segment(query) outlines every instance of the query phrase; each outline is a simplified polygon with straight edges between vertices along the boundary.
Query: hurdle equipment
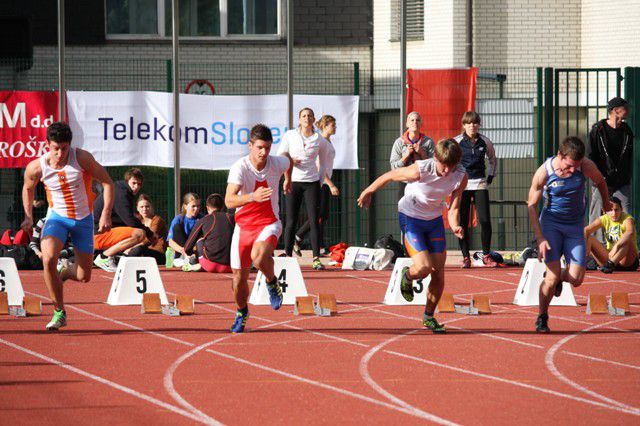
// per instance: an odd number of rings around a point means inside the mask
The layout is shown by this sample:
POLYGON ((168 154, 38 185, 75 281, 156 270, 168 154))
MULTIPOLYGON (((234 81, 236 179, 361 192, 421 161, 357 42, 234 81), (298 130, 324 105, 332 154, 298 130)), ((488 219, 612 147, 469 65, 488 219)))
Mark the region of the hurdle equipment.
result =
MULTIPOLYGON (((538 261, 538 259, 527 259, 514 297, 513 304, 520 306, 539 306, 539 290, 544 278, 546 267, 543 262, 538 261)), ((578 306, 574 296, 571 284, 564 281, 562 294, 558 297, 553 297, 550 304, 552 306, 578 306)))
POLYGON ((193 297, 188 295, 176 295, 174 303, 175 309, 176 307, 181 315, 193 315, 195 312, 195 302, 193 297))
POLYGON ((7 293, 3 291, 4 292, 0 292, 0 315, 8 315, 9 313, 8 297, 7 293))
POLYGON ((472 299, 470 303, 470 308, 476 308, 479 314, 490 314, 492 313, 491 309, 491 305, 490 301, 489 296, 485 295, 473 295, 472 299))
POLYGON ((617 316, 624 316, 630 312, 630 306, 629 297, 628 293, 618 292, 612 292, 610 296, 608 308, 610 314, 617 316))
POLYGON ((318 298, 318 302, 317 304, 320 309, 324 310, 328 310, 329 315, 333 315, 337 314, 337 303, 335 294, 319 294, 318 298))
POLYGON ((157 314, 162 313, 162 307, 160 295, 157 293, 144 293, 142 296, 141 313, 146 314, 157 314))
POLYGON ((589 294, 588 299, 588 303, 586 309, 586 314, 608 314, 609 312, 606 296, 602 294, 589 294))
POLYGON ((430 276, 421 280, 414 280, 413 282, 414 298, 412 302, 407 302, 402 295, 400 289, 402 275, 402 269, 413 264, 411 258, 397 258, 391 275, 389 280, 388 285, 383 301, 384 305, 426 305, 427 297, 427 289, 431 280, 430 276))
POLYGON ((454 299, 452 294, 448 293, 442 293, 441 297, 436 308, 436 312, 443 313, 451 313, 456 312, 455 307, 454 299))
POLYGON ((169 303, 160 275, 156 260, 150 257, 123 257, 119 262, 107 300, 107 304, 112 305, 141 305, 143 301, 143 295, 149 293, 154 293, 158 294, 162 305, 168 305, 169 303))
POLYGON ((28 316, 37 316, 42 314, 42 303, 40 298, 31 296, 24 296, 22 305, 24 310, 28 316))
POLYGON ((294 315, 315 315, 315 308, 313 298, 310 296, 298 296, 295 300, 294 311, 294 315))
POLYGON ((18 272, 16 264, 14 259, 9 257, 0 257, 0 292, 6 292, 7 296, 7 302, 9 306, 22 306, 23 300, 25 295, 18 272))
MULTIPOLYGON (((297 297, 308 296, 306 287, 299 264, 296 259, 285 257, 274 257, 274 273, 282 290, 283 296, 283 305, 295 305, 297 297)), ((249 303, 253 305, 270 305, 270 301, 266 283, 266 278, 260 271, 256 276, 249 300, 249 303)))

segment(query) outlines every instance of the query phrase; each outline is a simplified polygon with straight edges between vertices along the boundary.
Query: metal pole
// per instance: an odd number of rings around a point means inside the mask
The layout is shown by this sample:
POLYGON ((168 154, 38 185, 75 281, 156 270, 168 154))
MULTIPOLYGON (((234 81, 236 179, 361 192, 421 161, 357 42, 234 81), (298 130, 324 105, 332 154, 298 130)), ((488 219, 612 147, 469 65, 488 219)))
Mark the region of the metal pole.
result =
POLYGON ((172 34, 172 46, 173 84, 174 140, 174 181, 175 213, 179 214, 181 209, 180 196, 180 144, 181 138, 179 114, 180 105, 179 104, 179 56, 179 0, 172 0, 172 13, 173 17, 172 34))
POLYGON ((59 103, 59 121, 65 121, 66 114, 65 77, 65 29, 64 0, 58 0, 58 81, 59 103))
POLYGON ((404 133, 405 127, 406 105, 406 0, 400 0, 400 61, 401 83, 400 117, 400 134, 404 133))
POLYGON ((466 0, 466 67, 473 67, 473 0, 466 0))
POLYGON ((293 23, 294 19, 293 12, 293 0, 287 0, 287 17, 286 21, 287 29, 287 101, 288 123, 288 129, 292 129, 294 127, 293 120, 294 115, 293 108, 293 46, 294 40, 293 23))

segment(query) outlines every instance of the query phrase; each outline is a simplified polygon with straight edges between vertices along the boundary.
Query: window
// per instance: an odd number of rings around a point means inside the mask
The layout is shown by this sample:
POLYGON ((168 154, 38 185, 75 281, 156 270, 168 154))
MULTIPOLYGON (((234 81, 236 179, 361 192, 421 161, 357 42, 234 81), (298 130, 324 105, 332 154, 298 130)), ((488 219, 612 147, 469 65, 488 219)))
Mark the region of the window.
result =
MULTIPOLYGON (((407 41, 424 40, 424 0, 406 0, 406 37, 407 41)), ((401 0, 391 0, 391 7, 390 34, 390 41, 395 42, 400 41, 400 27, 401 21, 400 10, 401 0)))
MULTIPOLYGON (((273 38, 279 36, 280 0, 179 0, 180 37, 186 37, 273 38)), ((171 38, 172 28, 172 0, 106 0, 106 21, 107 37, 112 38, 171 38)))

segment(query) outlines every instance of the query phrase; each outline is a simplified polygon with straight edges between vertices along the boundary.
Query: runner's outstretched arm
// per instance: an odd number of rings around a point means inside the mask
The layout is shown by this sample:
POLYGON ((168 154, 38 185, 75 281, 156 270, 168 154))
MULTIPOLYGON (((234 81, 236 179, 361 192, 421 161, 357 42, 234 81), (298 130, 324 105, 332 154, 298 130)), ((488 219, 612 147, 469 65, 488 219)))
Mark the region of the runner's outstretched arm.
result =
POLYGON ((357 201, 359 206, 363 208, 368 208, 370 204, 373 193, 382 188, 389 183, 393 181, 402 182, 412 182, 418 180, 420 177, 420 172, 417 164, 414 164, 389 171, 379 177, 361 193, 357 201))

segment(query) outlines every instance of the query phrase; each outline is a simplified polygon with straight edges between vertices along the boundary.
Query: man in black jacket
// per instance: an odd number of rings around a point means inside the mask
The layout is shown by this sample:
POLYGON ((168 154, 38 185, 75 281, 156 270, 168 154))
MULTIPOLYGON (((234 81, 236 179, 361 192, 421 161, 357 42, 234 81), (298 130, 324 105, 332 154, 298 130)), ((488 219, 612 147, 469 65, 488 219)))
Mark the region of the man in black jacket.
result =
MULTIPOLYGON (((112 222, 111 231, 94 235, 94 250, 104 250, 102 254, 97 256, 94 261, 95 265, 109 272, 115 272, 116 268, 115 255, 144 241, 146 237, 151 244, 157 238, 151 229, 147 227, 134 215, 135 207, 135 196, 141 190, 144 178, 140 169, 134 168, 125 171, 124 180, 115 182, 115 201, 111 216, 112 222)), ((99 194, 94 202, 94 217, 100 217, 104 204, 103 195, 99 194)), ((97 230, 97 221, 95 225, 97 230)))
MULTIPOLYGON (((630 197, 631 193, 632 164, 633 154, 633 132, 626 122, 624 122, 629 113, 629 106, 627 101, 619 97, 614 97, 607 104, 608 118, 599 121, 593 125, 589 135, 590 152, 589 157, 596 165, 604 177, 607 184, 610 196, 614 196, 620 199, 623 211, 630 211, 631 207, 630 197)), ((598 192, 594 187, 589 213, 589 222, 591 223, 602 215, 602 201, 598 192)), ((602 241, 601 231, 596 237, 602 241)))

